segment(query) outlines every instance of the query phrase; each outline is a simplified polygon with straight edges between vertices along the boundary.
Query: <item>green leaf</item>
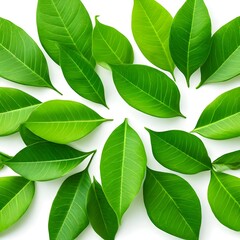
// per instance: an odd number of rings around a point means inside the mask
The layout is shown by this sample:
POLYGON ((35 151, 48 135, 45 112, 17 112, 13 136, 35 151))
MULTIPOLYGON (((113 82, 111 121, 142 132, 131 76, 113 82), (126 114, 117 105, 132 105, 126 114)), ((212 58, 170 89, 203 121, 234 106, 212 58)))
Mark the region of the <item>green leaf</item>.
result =
POLYGON ((107 26, 103 24, 98 21, 97 17, 95 19, 96 21, 96 25, 93 32, 93 53, 94 57, 98 63, 104 66, 105 66, 106 62, 108 64, 114 65, 121 64, 129 64, 133 63, 134 57, 134 55, 132 47, 130 43, 126 37, 114 28, 107 26))
POLYGON ((240 179, 234 176, 228 175, 228 174, 212 172, 211 179, 208 190, 208 200, 212 210, 217 219, 224 225, 233 230, 240 231, 240 194, 239 190, 240 186, 240 179))
POLYGON ((240 87, 238 87, 222 94, 206 107, 200 117, 194 130, 192 131, 196 132, 205 137, 213 139, 227 139, 236 137, 240 136, 240 103, 239 105, 240 99, 240 87))
POLYGON ((1 124, 0 129, 0 136, 2 136, 9 135, 18 131, 21 124, 25 122, 28 118, 33 110, 37 107, 38 107, 41 102, 30 95, 17 89, 11 88, 5 88, 1 87, 0 90, 0 120, 1 124))
POLYGON ((170 49, 172 57, 176 65, 185 76, 189 87, 189 83, 190 77, 199 67, 203 65, 207 58, 210 50, 211 44, 211 20, 206 6, 203 0, 187 0, 178 12, 174 18, 170 34, 170 49))
POLYGON ((162 6, 154 0, 134 0, 134 5, 132 15, 132 29, 133 35, 138 46, 143 54, 151 63, 164 70, 169 71, 173 75, 174 68, 174 64, 170 52, 169 47, 169 43, 170 31, 172 23, 172 17, 168 11, 162 6))
POLYGON ((4 153, 0 152, 0 171, 4 166, 4 162, 10 160, 12 157, 9 156, 4 153))
POLYGON ((225 154, 214 161, 213 164, 214 169, 218 171, 222 171, 229 170, 229 169, 236 170, 240 169, 240 150, 225 154))
POLYGON ((105 98, 103 85, 100 78, 95 71, 91 64, 82 57, 78 52, 63 48, 61 48, 60 55, 60 64, 64 75, 68 83, 73 90, 81 96, 91 101, 102 104, 106 106, 105 98))
POLYGON ((182 115, 179 109, 180 94, 178 89, 176 85, 168 76, 161 72, 156 69, 147 66, 141 65, 121 65, 117 66, 111 66, 112 70, 113 78, 115 85, 119 93, 124 100, 131 106, 143 112, 153 116, 165 118, 180 116, 182 115))
POLYGON ((49 218, 49 225, 48 223, 50 240, 74 239, 87 227, 89 223, 87 213, 87 198, 89 190, 91 183, 90 177, 86 169, 85 171, 76 174, 71 176, 64 181, 57 194, 53 202, 49 218))
POLYGON ((193 174, 208 170, 211 170, 211 161, 209 157, 206 149, 204 145, 200 139, 193 135, 183 131, 175 130, 163 132, 155 132, 148 129, 151 139, 151 143, 154 157, 160 164, 169 169, 175 171, 186 174, 193 174))
POLYGON ((34 182, 29 181, 21 177, 1 177, 0 180, 0 232, 4 231, 10 227, 14 224, 22 217, 29 207, 32 201, 35 191, 35 187, 34 182))
POLYGON ((213 35, 211 51, 207 60, 201 69, 201 82, 199 87, 204 84, 207 83, 221 82, 226 81, 240 74, 240 67, 239 69, 240 61, 240 17, 238 17, 233 20, 222 27, 213 35))
POLYGON ((199 236, 200 227, 201 223, 201 206, 198 198, 195 192, 188 182, 176 175, 162 172, 158 172, 148 169, 146 179, 145 179, 143 191, 144 195, 144 201, 147 211, 149 217, 156 227, 168 233, 180 238, 190 240, 197 240, 199 236))
POLYGON ((60 100, 53 100, 44 103, 39 106, 30 116, 25 125, 28 129, 36 135, 48 141, 63 144, 65 144, 82 138, 91 132, 102 123, 108 120, 103 118, 91 109, 84 105, 77 102, 72 101, 60 100))
POLYGON ((140 138, 136 132, 129 126, 126 119, 125 122, 115 129, 110 136, 107 141, 104 147, 102 155, 100 167, 102 183, 103 190, 108 201, 111 206, 117 215, 119 222, 120 222, 123 215, 130 205, 140 190, 145 173, 146 167, 146 155, 144 147, 142 142, 140 138))
POLYGON ((27 146, 30 145, 35 144, 33 143, 44 142, 47 141, 43 139, 34 134, 27 128, 23 125, 21 125, 19 130, 21 137, 23 141, 27 146))
POLYGON ((47 142, 40 142, 29 146, 23 149, 18 153, 9 161, 5 162, 5 166, 6 165, 19 174, 27 179, 34 181, 43 181, 55 179, 61 177, 65 175, 77 166, 89 156, 94 152, 87 152, 89 153, 79 151, 67 145, 58 144, 47 142))
POLYGON ((65 1, 67 0, 38 0, 37 15, 37 24, 39 36, 42 44, 45 49, 51 58, 58 64, 60 60, 59 57, 59 46, 66 46, 70 49, 76 50, 84 57, 88 60, 92 60, 92 23, 88 13, 81 1, 77 0, 65 1))
POLYGON ((46 59, 40 49, 30 36, 23 30, 11 22, 5 19, 0 18, 0 52, 1 50, 0 59, 0 76, 8 80, 21 84, 32 86, 44 87, 48 87, 54 89, 50 81, 46 59))
POLYGON ((116 234, 118 229, 118 221, 117 217, 115 213, 109 204, 105 196, 101 186, 95 179, 94 182, 91 187, 89 192, 88 199, 87 209, 88 211, 88 217, 91 224, 96 233, 102 238, 108 240, 114 240, 116 234))

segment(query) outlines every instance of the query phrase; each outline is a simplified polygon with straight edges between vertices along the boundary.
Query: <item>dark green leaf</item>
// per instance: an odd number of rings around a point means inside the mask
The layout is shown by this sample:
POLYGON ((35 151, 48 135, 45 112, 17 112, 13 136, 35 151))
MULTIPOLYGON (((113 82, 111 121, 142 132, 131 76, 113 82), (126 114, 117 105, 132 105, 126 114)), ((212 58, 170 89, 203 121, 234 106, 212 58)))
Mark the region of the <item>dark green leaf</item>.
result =
POLYGON ((0 153, 0 171, 4 166, 4 162, 10 160, 11 158, 11 157, 1 152, 0 153))
POLYGON ((27 128, 23 125, 22 125, 19 130, 21 137, 23 141, 27 146, 30 145, 35 144, 33 143, 44 142, 47 141, 43 139, 34 134, 27 128))

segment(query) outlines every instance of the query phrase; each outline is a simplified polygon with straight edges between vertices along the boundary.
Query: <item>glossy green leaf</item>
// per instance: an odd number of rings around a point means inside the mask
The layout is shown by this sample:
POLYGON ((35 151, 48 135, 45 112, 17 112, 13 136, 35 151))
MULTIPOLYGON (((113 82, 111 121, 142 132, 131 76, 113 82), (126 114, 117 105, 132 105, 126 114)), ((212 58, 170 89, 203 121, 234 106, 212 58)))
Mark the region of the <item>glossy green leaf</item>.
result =
POLYGON ((19 152, 9 161, 5 162, 6 165, 19 174, 27 179, 35 181, 43 181, 55 179, 61 177, 65 175, 77 166, 84 160, 94 152, 87 152, 89 153, 79 151, 67 145, 58 144, 47 142, 40 142, 29 146, 23 149, 19 152))
POLYGON ((70 49, 61 48, 60 55, 60 64, 64 75, 68 83, 73 90, 81 96, 91 101, 102 104, 106 106, 105 98, 103 85, 100 78, 95 71, 91 64, 82 57, 82 55, 75 51, 69 50, 70 49))
POLYGON ((231 169, 234 170, 240 169, 240 150, 225 154, 214 161, 213 164, 214 169, 218 171, 223 171, 231 169))
POLYGON ((44 142, 47 141, 43 139, 34 134, 27 128, 23 125, 22 124, 19 130, 19 132, 23 141, 27 146, 30 145, 35 144, 33 143, 44 142))
POLYGON ((142 142, 140 138, 136 132, 129 126, 126 119, 125 122, 115 129, 110 136, 107 141, 104 147, 102 155, 100 167, 102 183, 103 190, 108 201, 111 206, 117 215, 120 223, 122 216, 128 208, 138 193, 142 184, 143 179, 145 174, 146 166, 146 155, 144 147, 142 142))
POLYGON ((22 217, 29 207, 32 201, 35 191, 35 187, 34 182, 29 181, 21 177, 1 177, 0 180, 0 232, 4 231, 10 227, 14 224, 22 217))
POLYGON ((74 239, 87 227, 89 223, 87 213, 87 198, 89 190, 91 183, 90 177, 86 169, 85 171, 76 174, 71 176, 64 181, 57 194, 53 202, 49 218, 49 225, 48 223, 50 240, 74 239))
POLYGON ((190 76, 205 62, 208 56, 210 50, 211 42, 211 20, 206 6, 203 0, 187 0, 178 12, 174 18, 171 30, 170 37, 170 49, 172 57, 176 65, 185 76, 188 84, 189 85, 190 76))
POLYGON ((205 137, 213 139, 227 139, 236 137, 240 136, 240 87, 239 87, 224 93, 218 97, 211 103, 207 106, 201 115, 194 130, 193 131, 198 133, 205 137))
POLYGON ((141 65, 119 65, 117 66, 112 66, 112 72, 115 85, 119 93, 124 100, 131 106, 143 112, 153 116, 165 118, 180 116, 182 115, 179 109, 180 94, 178 89, 176 85, 168 76, 161 72, 156 69, 147 66, 141 65))
POLYGON ((39 36, 42 44, 45 49, 51 58, 57 63, 60 61, 59 56, 59 46, 63 45, 69 48, 77 51, 81 54, 89 61, 92 57, 92 24, 89 15, 82 2, 78 0, 73 0, 69 1, 63 0, 38 0, 37 15, 37 23, 39 36))
POLYGON ((79 139, 85 136, 91 132, 102 123, 108 120, 103 118, 91 109, 82 104, 73 101, 59 100, 51 100, 53 101, 46 102, 42 104, 31 114, 29 118, 25 124, 26 127, 36 135, 48 141, 63 144, 71 142, 79 139))
POLYGON ((12 158, 4 153, 0 152, 0 171, 4 166, 4 162, 9 160, 12 158))
POLYGON ((163 132, 155 132, 148 129, 151 139, 151 143, 154 157, 160 164, 167 168, 181 173, 188 174, 193 174, 207 170, 211 170, 211 161, 209 157, 206 149, 204 145, 200 139, 193 135, 189 133, 183 131, 175 130, 163 132))
POLYGON ((195 192, 188 182, 176 175, 162 172, 158 172, 148 169, 146 179, 144 183, 143 194, 144 192, 144 201, 147 211, 149 217, 156 227, 168 233, 180 238, 190 240, 197 240, 199 236, 200 227, 201 223, 201 206, 198 198, 195 192))
POLYGON ((228 175, 228 174, 212 172, 211 179, 208 190, 208 200, 212 210, 217 219, 224 225, 233 230, 240 231, 240 191, 239 193, 240 185, 240 179, 234 176, 228 175))
POLYGON ((87 207, 88 213, 88 217, 91 224, 96 233, 102 238, 108 240, 114 240, 118 229, 118 221, 117 217, 115 213, 109 204, 105 196, 101 186, 95 179, 90 189, 88 197, 88 203, 87 207))
POLYGON ((201 82, 199 86, 204 85, 202 84, 208 83, 221 82, 226 81, 240 74, 240 67, 239 69, 240 61, 240 18, 239 16, 222 27, 213 35, 211 51, 207 60, 201 69, 201 82))
POLYGON ((11 22, 0 17, 0 76, 8 80, 21 84, 32 86, 44 87, 48 87, 54 89, 50 81, 46 59, 40 49, 30 36, 22 29, 11 22))
POLYGON ((172 75, 174 70, 174 64, 170 52, 169 47, 169 43, 170 31, 172 23, 172 17, 168 11, 162 6, 154 0, 134 0, 134 5, 132 15, 132 31, 136 42, 144 56, 152 63, 158 67, 164 70, 169 71, 172 75))
POLYGON ((96 25, 93 32, 93 55, 97 62, 102 65, 105 66, 105 64, 111 64, 115 65, 120 64, 129 64, 133 63, 134 57, 133 50, 131 45, 127 38, 125 36, 115 29, 109 26, 103 24, 98 21, 97 16, 96 19, 96 25))
POLYGON ((0 88, 0 123, 1 121, 0 128, 0 136, 10 135, 10 134, 14 133, 19 130, 20 125, 26 121, 30 115, 33 110, 37 107, 38 107, 41 102, 30 95, 17 89, 11 88, 0 88))

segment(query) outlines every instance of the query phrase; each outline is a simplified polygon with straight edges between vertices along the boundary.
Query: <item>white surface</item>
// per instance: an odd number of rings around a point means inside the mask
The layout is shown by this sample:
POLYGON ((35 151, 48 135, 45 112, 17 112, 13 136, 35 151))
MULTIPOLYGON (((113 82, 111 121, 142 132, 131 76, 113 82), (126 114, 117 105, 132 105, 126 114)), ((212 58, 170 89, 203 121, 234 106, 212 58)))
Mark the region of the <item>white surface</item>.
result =
MULTIPOLYGON (((81 98, 67 86, 59 67, 45 54, 48 60, 51 78, 55 87, 65 94, 61 96, 51 90, 22 86, 0 79, 0 86, 16 87, 29 93, 43 101, 54 99, 70 99, 84 103, 98 112, 104 117, 115 120, 104 124, 95 131, 85 138, 71 145, 86 151, 88 150, 99 149, 90 169, 91 173, 99 180, 99 166, 101 151, 105 141, 113 129, 121 123, 125 118, 129 118, 130 123, 139 133, 145 144, 148 157, 148 166, 157 170, 171 172, 159 165, 153 158, 149 141, 149 137, 144 128, 145 127, 158 131, 163 131, 173 129, 180 129, 188 131, 193 129, 203 109, 220 94, 240 85, 239 77, 229 82, 204 86, 197 90, 195 88, 200 79, 199 72, 192 76, 190 89, 187 88, 183 75, 177 70, 175 72, 178 86, 181 92, 181 111, 188 118, 159 119, 144 114, 128 106, 119 96, 113 84, 110 72, 99 67, 98 71, 104 83, 107 103, 110 110, 81 98)), ((48 240, 48 217, 51 204, 60 185, 64 179, 58 180, 37 184, 36 194, 32 206, 19 222, 4 233, 0 234, 0 238, 4 240, 48 240)), ((126 35, 133 45, 135 53, 135 63, 151 65, 143 56, 137 47, 131 33, 131 14, 133 1, 127 0, 83 0, 92 18, 96 15, 100 15, 100 22, 113 26, 126 35)), ((176 238, 156 228, 148 218, 143 203, 141 191, 124 217, 116 239, 120 240, 147 239, 155 240, 159 239, 170 240, 176 238)), ((236 240, 240 238, 240 234, 225 227, 217 221, 211 211, 207 201, 207 187, 209 180, 209 172, 190 176, 182 175, 195 189, 202 203, 202 224, 200 236, 200 240, 236 240)), ((37 0, 0 0, 0 16, 8 19, 20 26, 40 45, 37 32, 35 16, 37 0)), ((214 32, 223 25, 240 14, 240 5, 239 0, 205 0, 212 19, 214 32)), ((201 138, 206 145, 210 156, 213 160, 225 153, 240 149, 240 138, 224 141, 217 141, 201 138)), ((25 146, 20 138, 19 133, 14 135, 0 138, 0 150, 12 156, 25 146)), ((174 15, 185 0, 161 0, 160 3, 164 6, 174 15)), ((100 239, 89 226, 77 239, 96 240, 100 239)), ((5 167, 0 173, 0 177, 15 174, 5 167)), ((77 172, 83 167, 73 170, 77 172)))

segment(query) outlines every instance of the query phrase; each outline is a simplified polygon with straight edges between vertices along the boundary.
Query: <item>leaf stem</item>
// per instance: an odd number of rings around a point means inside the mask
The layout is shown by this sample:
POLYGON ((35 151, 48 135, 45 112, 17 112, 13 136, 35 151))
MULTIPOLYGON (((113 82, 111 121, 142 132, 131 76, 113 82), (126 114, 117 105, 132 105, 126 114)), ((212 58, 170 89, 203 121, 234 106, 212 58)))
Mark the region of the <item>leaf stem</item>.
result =
POLYGON ((95 155, 97 151, 98 150, 95 150, 91 152, 92 154, 92 155, 86 168, 86 170, 88 170, 95 155))

